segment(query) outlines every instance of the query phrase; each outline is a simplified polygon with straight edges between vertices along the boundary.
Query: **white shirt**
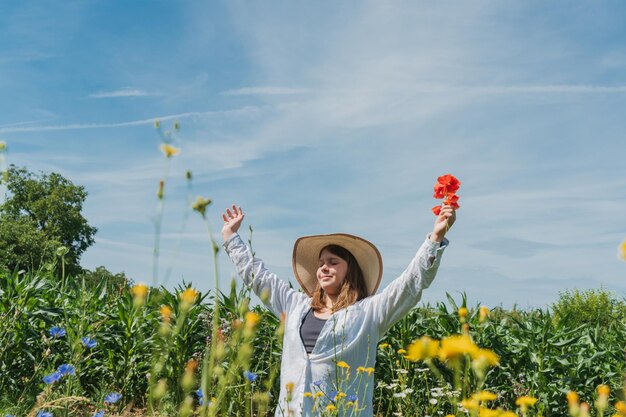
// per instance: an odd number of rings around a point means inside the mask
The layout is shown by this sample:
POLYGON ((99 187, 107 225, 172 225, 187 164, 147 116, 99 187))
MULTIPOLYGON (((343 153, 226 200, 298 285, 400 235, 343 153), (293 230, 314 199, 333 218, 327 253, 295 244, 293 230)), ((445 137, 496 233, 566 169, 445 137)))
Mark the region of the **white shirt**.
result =
POLYGON ((224 243, 225 249, 245 283, 252 286, 253 291, 259 296, 266 291, 268 295, 266 306, 278 317, 285 313, 285 327, 281 368, 281 388, 275 416, 286 417, 314 416, 328 404, 333 392, 341 391, 348 396, 337 403, 341 416, 356 415, 366 417, 373 416, 372 404, 373 400, 374 377, 365 372, 357 372, 357 367, 374 368, 377 344, 384 334, 416 305, 421 297, 422 290, 428 287, 434 279, 443 252, 448 243, 446 239, 440 244, 426 239, 405 271, 383 290, 331 315, 324 326, 310 355, 307 354, 301 339, 299 330, 304 317, 311 307, 311 298, 305 293, 292 289, 288 284, 266 269, 262 260, 253 257, 250 248, 235 234, 224 243), (320 390, 325 393, 318 401, 318 412, 313 410, 314 401, 312 397, 304 397, 305 392, 315 393, 320 390), (358 412, 352 407, 344 407, 350 396, 357 396, 358 412), (348 378, 346 369, 336 366, 342 360, 350 366, 348 378), (291 401, 287 402, 288 394, 286 386, 292 382, 291 401))

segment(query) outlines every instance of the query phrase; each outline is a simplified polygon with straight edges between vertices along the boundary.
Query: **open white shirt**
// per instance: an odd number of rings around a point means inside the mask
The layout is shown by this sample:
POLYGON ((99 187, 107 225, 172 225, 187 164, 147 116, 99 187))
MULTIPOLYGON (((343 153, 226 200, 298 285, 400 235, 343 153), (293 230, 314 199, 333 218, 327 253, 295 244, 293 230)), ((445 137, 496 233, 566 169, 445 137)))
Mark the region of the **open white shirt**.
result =
POLYGON ((373 399, 374 376, 363 372, 357 372, 358 367, 375 367, 377 343, 389 329, 415 306, 421 297, 422 290, 428 287, 434 279, 443 252, 448 243, 446 239, 440 244, 426 239, 404 272, 383 290, 331 315, 322 329, 312 352, 308 356, 300 336, 300 326, 311 305, 311 298, 306 294, 291 288, 288 284, 266 269, 262 260, 253 256, 251 250, 236 233, 224 243, 226 251, 245 283, 252 286, 253 291, 259 296, 266 291, 269 296, 265 303, 271 312, 278 317, 285 313, 285 327, 280 377, 281 389, 275 416, 288 417, 313 416, 318 414, 313 408, 314 398, 303 396, 305 392, 325 392, 317 403, 325 407, 332 393, 338 391, 357 398, 358 412, 352 406, 339 415, 373 417, 372 403, 373 399), (350 376, 345 378, 346 370, 337 366, 338 361, 345 361, 350 367, 350 376), (291 401, 287 402, 287 383, 292 383, 291 401))

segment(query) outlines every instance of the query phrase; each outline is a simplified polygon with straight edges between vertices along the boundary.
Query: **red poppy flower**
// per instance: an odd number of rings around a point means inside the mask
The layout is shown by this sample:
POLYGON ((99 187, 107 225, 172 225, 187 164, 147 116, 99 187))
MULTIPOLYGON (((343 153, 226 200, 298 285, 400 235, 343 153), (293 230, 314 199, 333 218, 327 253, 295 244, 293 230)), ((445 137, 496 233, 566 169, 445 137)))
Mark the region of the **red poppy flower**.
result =
POLYGON ((439 199, 444 198, 446 194, 446 187, 445 185, 438 182, 434 185, 434 193, 433 197, 439 199))
MULTIPOLYGON (((433 197, 437 199, 444 199, 443 204, 448 205, 455 209, 460 208, 458 201, 459 198, 456 192, 460 187, 461 182, 457 178, 450 174, 447 174, 442 176, 438 177, 437 182, 434 186, 434 193, 433 197)), ((439 215, 441 211, 441 206, 436 206, 431 209, 435 215, 439 215)))
POLYGON ((447 174, 442 176, 438 177, 437 182, 445 186, 448 193, 455 193, 459 188, 461 184, 459 180, 451 174, 447 174))
POLYGON ((458 203, 458 199, 459 199, 458 195, 454 194, 448 194, 446 200, 444 200, 444 204, 450 205, 451 206, 455 209, 461 208, 460 207, 458 203))

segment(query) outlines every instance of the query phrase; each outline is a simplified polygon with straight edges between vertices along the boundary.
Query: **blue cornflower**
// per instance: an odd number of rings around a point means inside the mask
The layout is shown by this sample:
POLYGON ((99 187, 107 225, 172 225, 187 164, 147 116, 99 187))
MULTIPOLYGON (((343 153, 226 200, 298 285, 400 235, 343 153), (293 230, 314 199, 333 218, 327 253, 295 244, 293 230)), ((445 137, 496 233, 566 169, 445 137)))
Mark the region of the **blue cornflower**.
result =
POLYGON ((248 371, 244 371, 243 374, 244 377, 250 382, 254 382, 258 377, 258 375, 256 373, 248 371))
POLYGON ((104 398, 104 402, 109 404, 113 404, 118 402, 122 397, 122 395, 116 392, 114 392, 109 394, 104 398))
POLYGON ((60 338, 65 336, 66 335, 66 331, 64 328, 56 326, 53 326, 49 331, 50 336, 54 338, 60 338))
POLYGON ((45 384, 51 384, 61 379, 62 375, 60 372, 57 371, 53 373, 45 376, 42 379, 45 384))
POLYGON ((203 405, 203 399, 204 397, 203 392, 201 388, 200 388, 195 392, 198 397, 199 401, 199 405, 203 405))
POLYGON ((83 345, 87 348, 92 349, 96 347, 97 345, 97 341, 88 337, 82 337, 81 340, 83 345))
POLYGON ((61 376, 70 375, 75 375, 75 368, 73 365, 69 364, 61 364, 57 370, 61 375, 61 376))
POLYGON ((312 382, 316 387, 320 387, 322 385, 323 381, 324 380, 319 379, 321 380, 317 380, 312 382))
POLYGON ((355 402, 357 400, 357 396, 355 394, 351 394, 347 396, 347 400, 350 402, 355 402))
POLYGON ((329 394, 329 398, 331 401, 335 401, 336 397, 338 393, 337 391, 333 391, 329 394))
POLYGON ((53 416, 52 412, 44 411, 39 411, 36 416, 37 417, 53 417, 53 416))
POLYGON ((97 412, 91 417, 104 417, 105 413, 105 411, 103 410, 101 410, 97 412))
POLYGON ((5 417, 15 417, 15 415, 6 414, 5 417))

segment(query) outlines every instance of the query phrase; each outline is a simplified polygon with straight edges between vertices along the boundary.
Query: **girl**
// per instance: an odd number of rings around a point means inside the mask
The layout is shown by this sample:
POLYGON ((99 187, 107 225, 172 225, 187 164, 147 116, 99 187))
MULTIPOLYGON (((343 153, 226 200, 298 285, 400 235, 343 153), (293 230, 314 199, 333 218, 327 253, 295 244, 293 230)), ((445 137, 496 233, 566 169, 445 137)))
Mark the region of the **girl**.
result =
POLYGON ((384 334, 420 300, 422 291, 430 285, 434 278, 443 252, 448 243, 444 236, 456 219, 455 209, 447 205, 443 206, 430 233, 405 271, 380 293, 375 294, 382 276, 382 260, 379 252, 373 244, 359 237, 346 234, 317 235, 301 237, 295 242, 292 261, 295 276, 302 287, 303 292, 296 291, 265 268, 263 261, 253 256, 250 249, 237 234, 244 217, 242 209, 234 205, 223 214, 222 234, 226 251, 245 283, 251 285, 256 295, 266 294, 265 304, 278 318, 284 313, 285 323, 281 369, 281 389, 275 415, 286 417, 312 416, 327 407, 343 416, 373 417, 372 407, 374 380, 372 373, 375 364, 377 344, 384 334))

